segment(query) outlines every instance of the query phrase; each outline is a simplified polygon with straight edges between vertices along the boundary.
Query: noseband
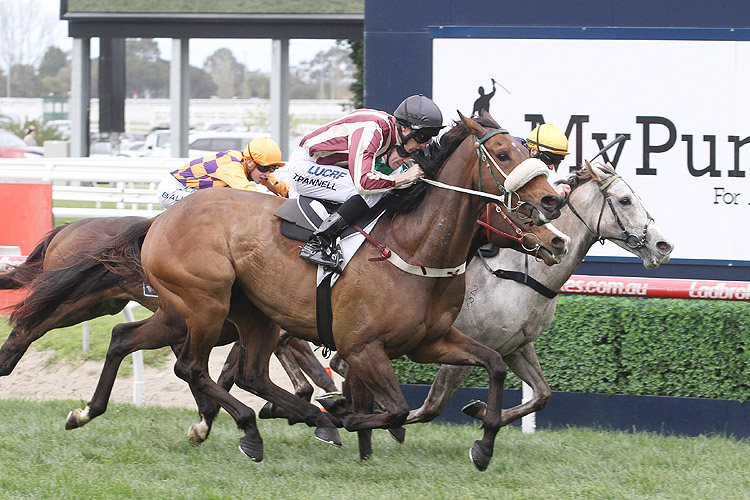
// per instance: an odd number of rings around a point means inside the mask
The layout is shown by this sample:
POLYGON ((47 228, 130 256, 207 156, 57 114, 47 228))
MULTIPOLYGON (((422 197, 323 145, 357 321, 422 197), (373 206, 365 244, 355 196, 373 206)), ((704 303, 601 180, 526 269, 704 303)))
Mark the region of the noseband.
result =
POLYGON ((602 245, 606 239, 623 242, 629 247, 633 249, 638 249, 644 247, 647 242, 646 234, 649 224, 655 221, 647 211, 646 212, 648 219, 640 236, 634 233, 629 232, 623 223, 616 210, 607 189, 618 178, 625 182, 619 175, 615 174, 604 182, 598 182, 600 192, 602 193, 603 199, 597 224, 596 231, 591 228, 578 213, 568 198, 568 204, 572 212, 597 239, 602 245), (608 205, 616 222, 622 231, 624 236, 623 238, 613 237, 605 238, 600 231, 600 227, 604 211, 606 205, 608 205))

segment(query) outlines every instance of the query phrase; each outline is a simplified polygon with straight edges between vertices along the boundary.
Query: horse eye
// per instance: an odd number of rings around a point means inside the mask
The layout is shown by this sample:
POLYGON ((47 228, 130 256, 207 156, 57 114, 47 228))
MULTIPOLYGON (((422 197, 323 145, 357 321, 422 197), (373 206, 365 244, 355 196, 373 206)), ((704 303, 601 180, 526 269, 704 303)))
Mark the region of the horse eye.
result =
POLYGON ((506 152, 501 152, 496 156, 497 160, 502 162, 510 160, 510 155, 506 152))
POLYGON ((622 197, 619 202, 620 202, 621 205, 629 205, 631 204, 631 200, 630 197, 626 196, 624 197, 622 197))

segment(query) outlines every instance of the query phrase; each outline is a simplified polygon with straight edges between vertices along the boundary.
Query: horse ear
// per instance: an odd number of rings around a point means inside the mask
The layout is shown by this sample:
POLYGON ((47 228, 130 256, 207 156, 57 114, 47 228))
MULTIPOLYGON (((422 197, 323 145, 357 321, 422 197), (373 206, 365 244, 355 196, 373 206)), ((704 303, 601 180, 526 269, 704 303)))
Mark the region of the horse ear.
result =
POLYGON ((482 109, 480 112, 480 116, 488 120, 494 124, 498 128, 502 128, 499 124, 492 116, 489 112, 488 110, 482 109))
POLYGON ((484 134, 484 130, 481 125, 471 118, 464 116, 461 112, 457 110, 461 123, 474 135, 481 138, 484 134))
POLYGON ((601 181, 601 179, 597 171, 588 160, 584 160, 584 163, 585 167, 591 178, 597 181, 601 181))

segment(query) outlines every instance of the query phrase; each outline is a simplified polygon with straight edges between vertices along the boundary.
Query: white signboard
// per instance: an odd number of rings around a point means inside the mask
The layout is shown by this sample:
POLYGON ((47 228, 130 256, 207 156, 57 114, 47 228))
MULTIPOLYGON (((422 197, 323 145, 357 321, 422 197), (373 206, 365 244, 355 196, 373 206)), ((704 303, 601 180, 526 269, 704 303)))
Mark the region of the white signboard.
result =
MULTIPOLYGON (((481 85, 486 95, 492 92, 492 78, 498 83, 488 105, 491 115, 514 135, 525 137, 538 122, 553 123, 569 134, 570 154, 555 178, 563 177, 577 160, 590 158, 619 134, 627 134, 628 140, 608 152, 609 160, 616 160, 616 169, 639 194, 664 234, 676 245, 672 258, 750 261, 750 239, 746 231, 750 217, 750 143, 750 110, 750 42, 716 41, 577 40, 563 39, 439 39, 433 40, 433 88, 435 100, 444 112, 446 121, 457 119, 456 109, 470 116, 481 85)), ((630 256, 612 243, 592 248, 588 255, 630 256)))

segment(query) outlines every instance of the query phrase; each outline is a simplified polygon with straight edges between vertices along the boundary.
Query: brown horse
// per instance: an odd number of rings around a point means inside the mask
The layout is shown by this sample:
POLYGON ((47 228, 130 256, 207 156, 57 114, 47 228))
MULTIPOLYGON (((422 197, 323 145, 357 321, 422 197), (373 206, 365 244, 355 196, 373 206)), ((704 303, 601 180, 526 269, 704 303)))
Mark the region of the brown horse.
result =
MULTIPOLYGON (((483 366, 490 375, 488 410, 484 423, 484 437, 472 446, 471 457, 478 469, 484 470, 490 462, 499 425, 505 367, 499 354, 466 337, 452 326, 464 296, 464 280, 461 271, 469 250, 476 214, 488 198, 501 198, 530 207, 536 219, 558 217, 562 200, 544 178, 526 168, 521 178, 512 171, 528 158, 528 151, 505 132, 461 116, 461 122, 444 136, 443 157, 432 157, 441 168, 425 168, 428 177, 438 181, 440 189, 419 184, 409 194, 423 198, 417 211, 402 211, 407 202, 393 208, 393 216, 381 219, 371 235, 401 256, 445 278, 409 274, 386 263, 371 263, 381 255, 366 245, 349 263, 332 293, 334 339, 340 356, 350 365, 356 383, 365 384, 382 405, 383 413, 368 415, 343 412, 339 420, 274 385, 268 377, 268 361, 278 338, 277 323, 296 336, 319 343, 315 318, 315 268, 297 258, 297 244, 281 236, 272 214, 282 201, 261 194, 232 191, 207 190, 191 195, 151 222, 142 223, 95 257, 115 272, 127 275, 141 255, 144 275, 159 293, 159 309, 148 321, 170 327, 178 318, 187 324, 188 337, 175 365, 175 372, 228 411, 246 435, 240 440, 240 450, 254 460, 262 460, 262 441, 255 425, 255 413, 210 379, 207 370, 208 355, 218 339, 225 317, 237 325, 243 348, 235 384, 291 411, 316 429, 317 438, 339 445, 336 423, 353 430, 401 426, 409 412, 388 359, 405 354, 415 361, 483 366), (502 184, 513 186, 513 193, 506 193, 502 184), (295 276, 292 284, 283 277, 295 276)), ((81 290, 110 285, 91 272, 81 290)), ((86 272, 83 264, 71 272, 86 272)))

